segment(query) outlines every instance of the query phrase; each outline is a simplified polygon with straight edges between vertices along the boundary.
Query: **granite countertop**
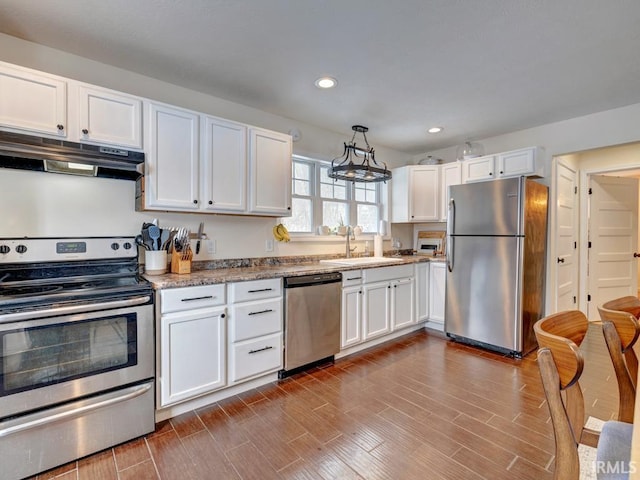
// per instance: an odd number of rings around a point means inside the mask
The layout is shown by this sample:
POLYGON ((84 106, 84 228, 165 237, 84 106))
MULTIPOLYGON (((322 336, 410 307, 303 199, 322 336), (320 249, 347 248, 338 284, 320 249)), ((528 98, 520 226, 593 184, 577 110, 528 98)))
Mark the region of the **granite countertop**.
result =
POLYGON ((387 257, 397 259, 397 262, 368 263, 363 265, 340 265, 328 263, 322 263, 317 259, 310 257, 299 257, 299 262, 290 257, 281 263, 276 260, 272 263, 266 262, 261 262, 245 265, 241 261, 239 266, 213 266, 205 264, 201 266, 194 265, 190 274, 179 274, 169 273, 158 275, 149 275, 143 274, 143 277, 151 283, 154 289, 162 289, 204 285, 242 281, 335 272, 368 268, 375 268, 411 264, 425 262, 445 262, 445 257, 433 257, 413 255, 403 255, 399 257, 387 257))

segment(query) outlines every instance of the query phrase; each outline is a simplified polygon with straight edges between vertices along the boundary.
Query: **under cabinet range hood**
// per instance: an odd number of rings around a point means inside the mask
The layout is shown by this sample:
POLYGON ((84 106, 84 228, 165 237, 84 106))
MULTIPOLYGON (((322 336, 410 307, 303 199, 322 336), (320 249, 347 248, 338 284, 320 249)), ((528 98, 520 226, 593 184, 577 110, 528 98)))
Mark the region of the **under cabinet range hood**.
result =
POLYGON ((144 166, 144 153, 113 147, 99 146, 7 132, 0 132, 0 167, 26 170, 39 171, 130 180, 136 180, 142 175, 144 166))

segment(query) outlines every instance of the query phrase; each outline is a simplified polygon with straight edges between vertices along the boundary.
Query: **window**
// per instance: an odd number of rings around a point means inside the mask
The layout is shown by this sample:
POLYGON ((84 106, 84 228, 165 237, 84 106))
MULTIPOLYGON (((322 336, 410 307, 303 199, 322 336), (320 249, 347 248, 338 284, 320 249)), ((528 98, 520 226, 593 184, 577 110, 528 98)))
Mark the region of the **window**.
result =
POLYGON ((373 234, 378 232, 379 221, 382 217, 381 183, 356 183, 328 178, 329 163, 294 156, 292 164, 292 216, 283 219, 283 223, 291 233, 312 234, 316 232, 320 226, 328 226, 333 233, 341 225, 361 226, 364 233, 373 234))

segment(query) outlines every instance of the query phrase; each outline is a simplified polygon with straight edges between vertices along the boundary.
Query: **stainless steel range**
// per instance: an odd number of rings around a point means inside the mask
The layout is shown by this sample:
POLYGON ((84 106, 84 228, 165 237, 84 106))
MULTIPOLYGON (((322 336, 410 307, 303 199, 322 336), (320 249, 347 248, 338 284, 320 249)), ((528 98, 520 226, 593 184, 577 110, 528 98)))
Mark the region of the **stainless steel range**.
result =
POLYGON ((10 480, 23 478, 150 432, 154 430, 154 340, 153 293, 150 285, 138 276, 137 249, 133 238, 117 237, 87 238, 0 238, 0 450, 2 457, 1 480, 10 480))

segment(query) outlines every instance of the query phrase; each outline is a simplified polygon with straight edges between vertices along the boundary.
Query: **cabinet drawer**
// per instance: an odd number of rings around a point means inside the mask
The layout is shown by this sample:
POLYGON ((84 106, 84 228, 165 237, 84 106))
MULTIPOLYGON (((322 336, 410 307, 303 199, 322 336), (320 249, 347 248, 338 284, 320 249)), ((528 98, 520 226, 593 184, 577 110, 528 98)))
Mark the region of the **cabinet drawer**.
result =
POLYGON ((386 267, 367 269, 363 270, 363 281, 366 283, 386 281, 399 278, 408 277, 412 277, 414 273, 412 264, 408 264, 406 265, 402 265, 386 267))
POLYGON ((252 340, 232 345, 230 349, 230 378, 231 382, 235 382, 246 379, 250 377, 269 372, 278 370, 282 368, 282 335, 277 333, 252 340))
POLYGON ((165 313, 190 309, 203 308, 225 304, 225 284, 216 284, 214 285, 209 285, 160 290, 160 305, 161 313, 165 313))
POLYGON ((229 321, 230 329, 230 340, 233 342, 244 340, 282 331, 282 298, 270 299, 272 300, 244 303, 231 306, 229 321))
POLYGON ((363 277, 362 270, 358 269, 359 270, 351 270, 342 272, 342 286, 344 287, 356 285, 361 285, 363 277))
POLYGON ((280 278, 275 278, 273 279, 269 279, 232 283, 229 287, 229 295, 230 303, 234 303, 261 299, 266 298, 277 297, 282 295, 282 282, 280 278))

